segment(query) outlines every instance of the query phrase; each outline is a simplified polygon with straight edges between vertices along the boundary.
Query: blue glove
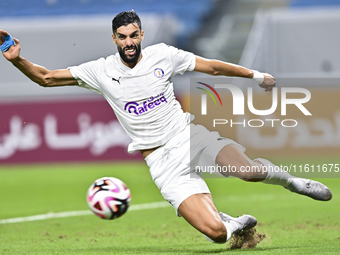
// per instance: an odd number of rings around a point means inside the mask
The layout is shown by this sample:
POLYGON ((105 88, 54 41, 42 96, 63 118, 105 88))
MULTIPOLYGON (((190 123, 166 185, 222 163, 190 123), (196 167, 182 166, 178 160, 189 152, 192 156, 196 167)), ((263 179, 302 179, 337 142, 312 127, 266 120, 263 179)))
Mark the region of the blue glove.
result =
POLYGON ((2 52, 6 52, 12 45, 15 45, 15 43, 11 35, 7 35, 9 36, 3 36, 3 37, 5 41, 1 46, 0 44, 0 48, 2 52))

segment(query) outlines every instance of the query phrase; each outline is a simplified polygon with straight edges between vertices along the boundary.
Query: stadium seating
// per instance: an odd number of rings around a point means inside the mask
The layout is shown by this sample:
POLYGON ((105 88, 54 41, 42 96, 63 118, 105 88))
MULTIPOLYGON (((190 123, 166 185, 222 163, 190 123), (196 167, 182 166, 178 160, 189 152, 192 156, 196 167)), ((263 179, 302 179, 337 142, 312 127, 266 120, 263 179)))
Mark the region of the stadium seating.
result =
POLYGON ((340 0, 292 0, 290 4, 291 7, 310 7, 325 6, 329 6, 340 5, 340 0))
POLYGON ((132 0, 128 1, 120 0, 36 0, 32 1, 22 0, 0 0, 0 17, 22 17, 39 16, 72 15, 82 15, 115 14, 122 11, 134 9, 137 13, 155 13, 163 15, 170 14, 176 16, 183 25, 186 31, 190 31, 192 32, 199 26, 202 16, 212 8, 213 2, 212 0, 198 0, 194 1, 178 0, 167 1, 149 0, 132 0))

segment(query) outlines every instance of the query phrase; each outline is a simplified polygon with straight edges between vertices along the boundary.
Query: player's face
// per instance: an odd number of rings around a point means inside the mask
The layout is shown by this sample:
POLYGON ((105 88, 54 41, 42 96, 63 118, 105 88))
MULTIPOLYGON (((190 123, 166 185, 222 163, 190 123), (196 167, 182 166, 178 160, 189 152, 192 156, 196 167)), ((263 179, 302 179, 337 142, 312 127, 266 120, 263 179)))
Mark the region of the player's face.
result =
POLYGON ((128 66, 132 67, 137 64, 141 57, 141 42, 144 37, 144 31, 141 31, 138 24, 134 23, 126 26, 122 26, 118 28, 116 32, 113 36, 113 40, 117 47, 121 58, 128 66))

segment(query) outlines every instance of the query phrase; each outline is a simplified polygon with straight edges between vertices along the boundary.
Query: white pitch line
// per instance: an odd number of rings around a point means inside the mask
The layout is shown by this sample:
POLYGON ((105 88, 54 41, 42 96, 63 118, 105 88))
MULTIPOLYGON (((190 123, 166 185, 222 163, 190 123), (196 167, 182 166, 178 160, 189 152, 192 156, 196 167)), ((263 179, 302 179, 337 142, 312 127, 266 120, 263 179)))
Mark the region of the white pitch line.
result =
MULTIPOLYGON (((33 221, 45 220, 55 218, 62 218, 78 216, 90 215, 94 215, 93 214, 90 210, 83 210, 81 211, 72 211, 56 213, 51 212, 46 214, 36 215, 24 217, 12 218, 0 220, 0 224, 4 224, 17 223, 33 221)), ((143 204, 131 205, 128 210, 129 211, 137 211, 141 210, 150 209, 161 208, 169 206, 169 203, 165 201, 161 202, 156 202, 143 204)))

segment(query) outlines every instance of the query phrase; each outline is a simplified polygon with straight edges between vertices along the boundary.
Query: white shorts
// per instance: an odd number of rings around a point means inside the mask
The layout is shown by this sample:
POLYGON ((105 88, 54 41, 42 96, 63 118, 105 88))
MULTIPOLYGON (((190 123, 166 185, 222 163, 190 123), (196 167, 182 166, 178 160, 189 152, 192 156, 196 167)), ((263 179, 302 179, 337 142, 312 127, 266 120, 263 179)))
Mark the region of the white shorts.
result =
POLYGON ((244 147, 230 139, 225 138, 221 138, 218 132, 211 132, 201 125, 190 124, 181 132, 168 141, 167 143, 157 149, 145 158, 145 160, 150 169, 150 173, 154 182, 160 190, 163 196, 174 208, 178 216, 180 216, 177 211, 180 204, 191 195, 203 193, 210 193, 209 189, 199 172, 195 172, 195 166, 215 166, 215 162, 217 155, 222 148, 230 144, 238 145, 241 150, 245 151, 244 147))

